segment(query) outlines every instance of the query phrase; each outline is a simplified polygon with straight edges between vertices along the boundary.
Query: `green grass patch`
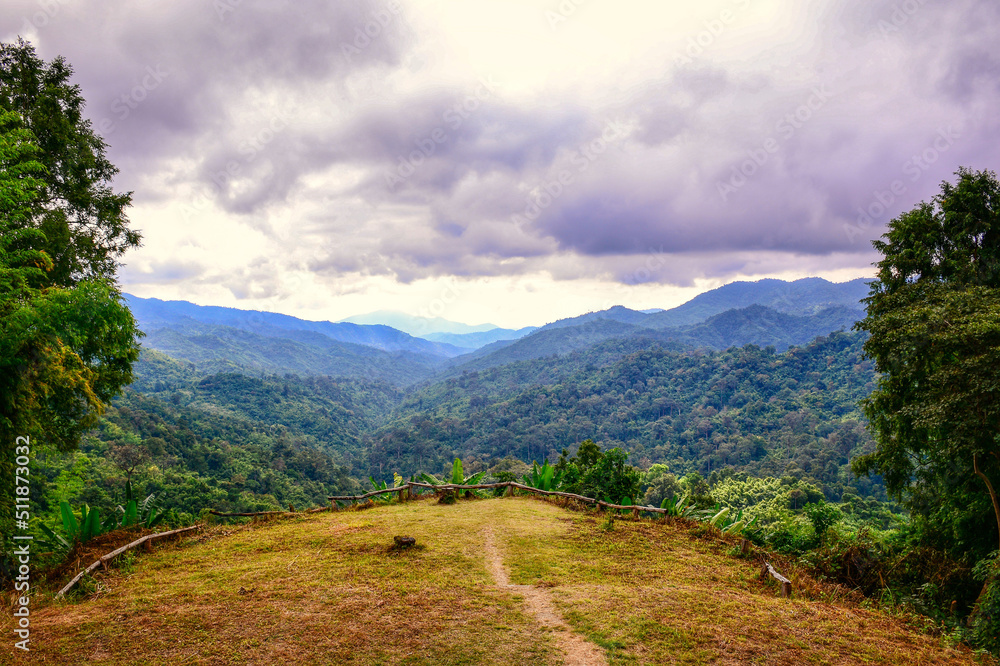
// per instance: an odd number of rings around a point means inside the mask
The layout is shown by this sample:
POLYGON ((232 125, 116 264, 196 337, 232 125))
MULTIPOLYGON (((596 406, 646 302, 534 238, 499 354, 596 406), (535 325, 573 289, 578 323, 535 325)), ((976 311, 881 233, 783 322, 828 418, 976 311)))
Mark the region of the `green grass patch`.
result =
MULTIPOLYGON (((525 611, 520 596, 495 585, 484 555, 485 533, 491 529, 512 582, 545 589, 571 628, 603 649, 610 664, 975 664, 970 652, 942 646, 938 639, 909 630, 896 618, 852 605, 779 598, 775 588, 758 582, 755 564, 729 555, 731 547, 707 533, 695 536, 685 524, 616 519, 613 531, 603 529, 604 517, 529 498, 505 498, 440 505, 427 500, 248 525, 220 526, 138 556, 121 567, 99 574, 89 596, 77 601, 38 600, 32 610, 32 663, 71 664, 561 664, 553 638, 525 611), (418 547, 392 550, 395 535, 415 536, 418 547)), ((0 630, 10 635, 11 619, 4 616, 0 630)))

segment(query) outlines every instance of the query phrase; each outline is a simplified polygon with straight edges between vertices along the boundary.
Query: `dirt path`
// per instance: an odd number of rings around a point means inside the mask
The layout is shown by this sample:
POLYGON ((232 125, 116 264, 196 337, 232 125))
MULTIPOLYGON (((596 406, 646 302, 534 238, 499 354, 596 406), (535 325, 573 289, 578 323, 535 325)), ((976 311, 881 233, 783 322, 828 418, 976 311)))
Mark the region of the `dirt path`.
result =
POLYGON ((485 551, 487 564, 498 586, 515 592, 523 596, 526 608, 539 624, 552 631, 557 646, 565 655, 564 663, 568 666, 607 666, 607 662, 601 649, 573 632, 557 610, 548 592, 530 585, 510 584, 508 573, 503 564, 501 554, 496 544, 492 527, 487 525, 485 529, 485 551))

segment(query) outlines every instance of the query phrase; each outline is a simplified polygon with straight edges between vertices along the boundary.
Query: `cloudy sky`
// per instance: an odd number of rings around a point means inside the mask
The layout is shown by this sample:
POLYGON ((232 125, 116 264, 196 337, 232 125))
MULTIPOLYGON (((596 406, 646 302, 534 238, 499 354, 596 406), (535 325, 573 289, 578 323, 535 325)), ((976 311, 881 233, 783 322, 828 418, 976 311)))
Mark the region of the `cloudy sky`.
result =
POLYGON ((1000 4, 992 0, 621 0, 413 0, 358 2, 291 0, 5 0, 0 11, 0 41, 25 36, 45 59, 65 55, 88 102, 88 113, 121 171, 116 188, 135 191, 131 220, 144 234, 144 247, 127 255, 120 282, 131 294, 334 320, 383 308, 507 326, 536 324, 617 304, 635 308, 670 307, 733 279, 821 277, 840 281, 873 274, 871 242, 893 216, 932 196, 959 166, 1000 168, 1000 4))

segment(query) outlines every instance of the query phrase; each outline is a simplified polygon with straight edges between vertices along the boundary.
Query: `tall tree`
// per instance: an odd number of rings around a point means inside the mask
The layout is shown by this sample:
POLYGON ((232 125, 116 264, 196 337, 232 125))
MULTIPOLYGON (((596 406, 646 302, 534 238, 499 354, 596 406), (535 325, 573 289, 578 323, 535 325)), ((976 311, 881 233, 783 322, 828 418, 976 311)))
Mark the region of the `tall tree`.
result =
POLYGON ((891 221, 887 234, 873 244, 883 256, 867 302, 867 316, 856 327, 871 333, 864 350, 881 374, 876 390, 863 404, 877 445, 874 452, 856 458, 851 465, 856 474, 882 474, 888 491, 908 503, 914 513, 946 520, 935 528, 950 538, 953 552, 979 557, 996 548, 1000 534, 1000 507, 994 483, 1000 478, 1000 185, 994 172, 960 168, 955 185, 944 181, 939 195, 891 221))
POLYGON ((82 433, 94 425, 105 404, 132 380, 131 365, 138 356, 137 325, 122 299, 115 280, 119 259, 126 250, 139 244, 139 234, 129 228, 125 212, 130 200, 129 194, 114 194, 110 182, 116 171, 104 155, 105 145, 82 116, 83 100, 78 87, 68 83, 72 71, 61 58, 44 64, 25 41, 0 45, 0 535, 10 534, 12 452, 17 437, 31 437, 34 445, 52 445, 64 451, 76 447, 82 433))
POLYGON ((31 131, 40 150, 33 158, 45 167, 39 192, 32 205, 33 213, 27 224, 44 231, 46 239, 44 249, 54 264, 47 274, 52 284, 68 286, 87 278, 105 279, 114 275, 119 257, 140 243, 140 234, 129 227, 126 211, 131 202, 131 193, 115 193, 111 183, 118 170, 106 157, 106 144, 83 116, 85 101, 78 85, 70 84, 73 69, 60 56, 47 63, 37 56, 32 45, 20 39, 15 43, 0 43, 0 110, 18 113, 25 128, 31 131))

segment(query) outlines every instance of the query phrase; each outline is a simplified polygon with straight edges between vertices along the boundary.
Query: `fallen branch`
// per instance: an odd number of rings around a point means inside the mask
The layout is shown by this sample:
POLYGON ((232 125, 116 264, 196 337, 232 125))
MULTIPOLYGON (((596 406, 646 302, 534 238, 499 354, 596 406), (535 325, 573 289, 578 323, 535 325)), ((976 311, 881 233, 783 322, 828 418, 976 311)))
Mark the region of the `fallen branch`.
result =
MULTIPOLYGON (((363 495, 353 496, 328 496, 328 501, 359 501, 376 495, 400 491, 406 489, 406 485, 398 487, 382 489, 369 492, 363 495)), ((416 486, 420 484, 412 484, 416 486)))
POLYGON ((103 556, 96 561, 84 570, 79 573, 63 588, 55 595, 57 598, 63 596, 71 589, 86 575, 94 571, 100 566, 106 566, 106 563, 118 555, 138 546, 156 539, 192 530, 202 528, 201 524, 165 532, 144 536, 103 556))

